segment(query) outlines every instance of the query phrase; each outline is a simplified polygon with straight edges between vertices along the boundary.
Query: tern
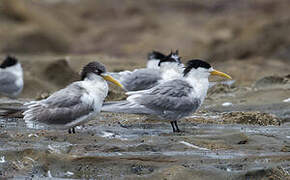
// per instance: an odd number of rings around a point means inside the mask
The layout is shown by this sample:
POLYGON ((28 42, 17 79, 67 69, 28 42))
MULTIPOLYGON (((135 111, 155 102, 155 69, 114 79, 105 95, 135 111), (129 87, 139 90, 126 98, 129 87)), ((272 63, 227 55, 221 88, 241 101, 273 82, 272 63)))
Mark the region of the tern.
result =
POLYGON ((1 94, 9 97, 14 98, 19 95, 22 91, 24 83, 23 80, 23 72, 21 64, 20 64, 16 58, 11 56, 7 56, 3 62, 0 66, 0 92, 1 94))
POLYGON ((147 90, 131 92, 127 92, 128 97, 125 101, 109 102, 103 104, 102 111, 109 112, 118 112, 138 114, 143 114, 152 115, 163 120, 166 120, 170 122, 173 130, 173 132, 180 132, 177 123, 178 120, 195 112, 202 104, 206 96, 209 85, 209 81, 208 79, 210 75, 216 75, 224 77, 231 79, 230 76, 222 72, 216 70, 212 68, 210 64, 202 60, 196 59, 188 61, 184 70, 181 77, 163 82, 154 87, 147 90))
POLYGON ((167 56, 162 53, 157 51, 153 51, 150 53, 148 53, 147 60, 148 58, 147 64, 147 68, 152 69, 159 69, 159 66, 158 65, 160 60, 166 57, 167 56))
POLYGON ((39 101, 32 101, 24 104, 24 106, 22 109, 24 117, 23 117, 28 127, 32 126, 36 123, 43 123, 54 127, 58 129, 68 129, 68 133, 75 133, 74 127, 83 124, 91 119, 95 117, 99 114, 104 100, 108 93, 108 86, 106 81, 109 81, 123 88, 121 84, 106 73, 106 70, 104 65, 96 61, 88 63, 86 66, 84 66, 81 72, 81 81, 77 81, 58 91, 54 93, 47 98, 39 101))
MULTIPOLYGON (((172 52, 167 56, 166 56, 159 52, 155 51, 154 51, 148 55, 148 59, 147 68, 137 69, 133 71, 124 71, 117 73, 110 73, 110 75, 120 82, 123 86, 125 91, 136 91, 149 89, 155 86, 159 83, 159 81, 163 79, 161 70, 162 71, 163 71, 169 68, 163 68, 160 65, 162 61, 168 61, 169 58, 171 62, 176 62, 181 65, 179 54, 178 56, 178 49, 176 52, 172 52)), ((165 73, 164 71, 163 74, 165 73)))

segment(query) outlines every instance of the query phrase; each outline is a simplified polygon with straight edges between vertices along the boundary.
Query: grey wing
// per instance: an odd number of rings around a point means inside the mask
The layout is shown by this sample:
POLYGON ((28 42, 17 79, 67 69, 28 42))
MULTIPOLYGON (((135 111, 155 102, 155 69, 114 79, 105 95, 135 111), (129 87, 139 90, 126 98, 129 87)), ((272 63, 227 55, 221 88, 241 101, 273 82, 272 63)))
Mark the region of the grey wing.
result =
POLYGON ((166 119, 178 119, 188 115, 193 112, 197 110, 197 109, 201 103, 199 99, 193 98, 189 96, 193 89, 194 88, 184 81, 176 79, 171 81, 165 82, 154 87, 148 90, 142 91, 135 93, 129 93, 131 94, 127 99, 127 101, 112 102, 108 102, 103 105, 102 111, 113 112, 135 113, 140 114, 150 114, 160 116, 166 119))
POLYGON ((145 106, 140 106, 127 101, 111 101, 109 102, 104 102, 103 106, 102 107, 102 111, 105 112, 125 113, 134 114, 155 114, 155 111, 153 111, 150 109, 143 107, 145 106))
POLYGON ((15 83, 17 79, 16 79, 15 75, 11 74, 13 73, 7 72, 0 72, 0 92, 7 94, 9 94, 19 90, 19 88, 15 83))
POLYGON ((24 119, 30 121, 37 121, 42 122, 48 124, 56 124, 60 125, 69 123, 77 119, 85 116, 93 112, 93 107, 89 104, 83 104, 81 98, 83 94, 87 92, 79 85, 75 83, 70 85, 64 89, 56 92, 46 99, 41 101, 36 101, 25 104, 29 108, 24 113, 24 119))
POLYGON ((159 80, 161 80, 161 78, 160 71, 155 69, 139 69, 134 71, 130 74, 122 77, 121 82, 122 86, 123 85, 127 91, 137 91, 142 90, 149 89, 157 85, 159 80))
POLYGON ((151 109, 158 111, 171 111, 182 112, 195 111, 198 107, 200 105, 200 101, 189 96, 193 89, 187 82, 177 79, 176 80, 172 80, 161 84, 153 88, 152 89, 152 90, 145 93, 136 97, 137 98, 131 98, 137 103, 151 109))

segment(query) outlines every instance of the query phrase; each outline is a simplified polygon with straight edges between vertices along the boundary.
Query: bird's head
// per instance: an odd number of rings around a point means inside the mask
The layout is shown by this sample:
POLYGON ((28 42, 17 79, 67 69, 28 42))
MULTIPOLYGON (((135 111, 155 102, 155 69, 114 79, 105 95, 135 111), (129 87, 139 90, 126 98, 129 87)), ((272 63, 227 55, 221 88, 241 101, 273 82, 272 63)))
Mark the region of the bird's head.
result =
POLYGON ((0 68, 6 68, 14 66, 18 64, 18 61, 15 57, 11 56, 8 55, 8 57, 7 55, 5 59, 0 66, 0 68))
POLYGON ((106 73, 106 69, 104 65, 96 61, 94 61, 89 63, 85 66, 84 66, 81 72, 81 78, 82 80, 86 79, 89 75, 93 74, 97 76, 99 76, 106 80, 111 82, 122 88, 124 87, 116 80, 112 77, 106 73))
POLYGON ((166 57, 170 57, 176 60, 177 61, 181 62, 181 57, 179 56, 179 52, 177 49, 174 53, 171 49, 171 53, 166 57))
POLYGON ((188 76, 190 76, 196 78, 207 78, 211 75, 215 75, 228 78, 228 79, 232 79, 230 76, 222 72, 216 70, 208 63, 202 60, 198 59, 194 59, 189 61, 188 61, 183 73, 185 77, 188 76))
POLYGON ((160 52, 156 51, 152 51, 152 52, 148 54, 147 68, 154 69, 159 69, 158 62, 159 64, 160 59, 162 59, 166 57, 165 55, 160 52))
POLYGON ((152 51, 152 52, 148 54, 148 59, 147 57, 148 61, 151 60, 159 60, 166 57, 163 53, 156 51, 152 51))
POLYGON ((174 54, 171 50, 171 53, 163 58, 161 59, 160 60, 158 64, 158 66, 163 67, 161 66, 168 65, 178 65, 182 64, 180 59, 181 59, 178 55, 178 49, 174 54))

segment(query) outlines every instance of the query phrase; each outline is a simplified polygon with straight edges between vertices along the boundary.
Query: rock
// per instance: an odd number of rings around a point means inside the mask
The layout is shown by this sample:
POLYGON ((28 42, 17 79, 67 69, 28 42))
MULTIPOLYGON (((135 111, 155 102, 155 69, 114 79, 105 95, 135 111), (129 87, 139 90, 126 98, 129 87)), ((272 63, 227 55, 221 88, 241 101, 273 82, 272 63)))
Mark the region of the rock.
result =
POLYGON ((41 92, 37 94, 35 98, 36 100, 40 100, 48 98, 51 94, 47 92, 41 92))
POLYGON ((249 172, 246 173, 244 178, 247 179, 280 179, 288 179, 289 178, 289 174, 280 166, 276 167, 267 169, 263 169, 253 170, 249 172), (288 175, 288 178, 287 177, 288 175))
POLYGON ((279 76, 270 76, 264 77, 256 81, 253 86, 256 88, 262 88, 271 86, 276 85, 282 85, 288 83, 289 83, 289 77, 288 79, 289 74, 288 76, 283 76, 285 77, 279 76))
POLYGON ((213 85, 210 89, 209 87, 208 93, 208 97, 209 96, 216 94, 227 93, 231 91, 232 91, 232 89, 229 85, 225 84, 215 84, 217 85, 213 85))
POLYGON ((214 57, 218 60, 233 59, 246 59, 257 56, 261 56, 265 58, 269 58, 270 57, 278 59, 289 60, 290 48, 289 50, 290 42, 290 38, 284 35, 290 30, 290 18, 281 18, 270 21, 266 23, 256 23, 252 25, 247 28, 241 28, 244 26, 237 25, 232 29, 236 29, 236 36, 226 41, 213 41, 210 43, 208 55, 210 57, 214 57), (276 32, 279 31, 279 33, 276 32))
POLYGON ((127 94, 126 96, 125 91, 118 87, 115 86, 117 85, 112 85, 111 83, 107 83, 109 84, 109 90, 108 95, 105 100, 108 101, 117 101, 124 100, 127 98, 127 94))
POLYGON ((266 113, 256 112, 230 112, 228 113, 224 113, 222 116, 223 121, 227 122, 228 123, 248 124, 249 124, 265 126, 272 125, 277 125, 275 126, 281 125, 282 122, 283 121, 274 115, 266 113))
POLYGON ((80 80, 79 74, 75 72, 70 66, 67 59, 60 59, 50 64, 44 71, 44 77, 46 77, 49 82, 51 82, 60 87, 64 87, 72 82, 80 80))
POLYGON ((26 97, 32 98, 39 97, 39 94, 47 93, 49 94, 51 89, 50 85, 45 82, 45 80, 43 80, 30 74, 27 74, 24 78, 24 86, 23 91, 21 95, 21 97, 26 97))
POLYGON ((163 169, 156 173, 153 173, 149 175, 141 177, 135 176, 128 177, 125 179, 137 179, 139 180, 144 179, 161 180, 159 179, 166 180, 177 180, 182 179, 187 180, 185 179, 204 180, 210 180, 214 178, 214 179, 219 180, 226 179, 231 176, 226 174, 228 173, 221 171, 216 171, 218 170, 212 168, 204 169, 197 169, 187 168, 183 166, 173 166, 163 169))
POLYGON ((23 21, 31 25, 31 27, 27 29, 27 25, 15 27, 6 32, 7 40, 4 47, 3 46, 2 52, 15 53, 27 53, 46 52, 65 53, 69 51, 71 47, 72 37, 73 33, 69 27, 65 26, 63 22, 59 21, 59 19, 54 17, 54 14, 50 11, 42 7, 36 5, 30 1, 4 0, 3 2, 4 10, 4 14, 10 18, 14 20, 22 22, 23 21), (14 28, 18 30, 19 31, 15 31, 14 28))
POLYGON ((290 152, 290 145, 284 145, 281 150, 283 152, 290 152))

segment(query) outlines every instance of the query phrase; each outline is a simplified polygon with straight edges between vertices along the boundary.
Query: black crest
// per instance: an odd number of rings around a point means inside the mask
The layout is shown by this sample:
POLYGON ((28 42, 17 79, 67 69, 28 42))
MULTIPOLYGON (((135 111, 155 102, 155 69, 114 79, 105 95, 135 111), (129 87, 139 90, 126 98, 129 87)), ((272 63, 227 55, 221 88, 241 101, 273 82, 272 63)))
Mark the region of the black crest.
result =
POLYGON ((84 65, 84 69, 83 67, 81 74, 81 79, 84 80, 89 73, 94 73, 98 75, 99 75, 106 72, 106 69, 104 65, 96 61, 88 63, 85 67, 84 65))
POLYGON ((171 49, 171 51, 169 55, 174 56, 179 56, 179 50, 176 50, 174 53, 171 49))
POLYGON ((177 50, 174 52, 173 53, 171 49, 171 52, 168 56, 173 58, 177 60, 178 61, 180 61, 181 58, 179 56, 179 51, 177 50))
POLYGON ((18 60, 14 57, 8 55, 0 66, 0 68, 4 68, 12 66, 18 63, 18 60))
POLYGON ((161 63, 168 62, 177 62, 179 65, 181 63, 180 58, 181 57, 178 57, 178 51, 178 49, 174 54, 171 50, 171 53, 167 56, 163 57, 165 58, 160 59, 160 63, 159 61, 158 65, 159 67, 161 63), (173 58, 173 57, 177 57, 179 58, 173 58))
POLYGON ((195 68, 196 69, 200 67, 202 68, 209 69, 211 68, 211 65, 208 63, 202 60, 197 59, 193 59, 193 60, 188 61, 186 67, 184 71, 184 76, 188 73, 189 73, 192 68, 195 68))
POLYGON ((152 52, 148 54, 148 60, 153 60, 154 59, 159 60, 165 58, 166 56, 160 52, 156 51, 152 51, 152 52))

